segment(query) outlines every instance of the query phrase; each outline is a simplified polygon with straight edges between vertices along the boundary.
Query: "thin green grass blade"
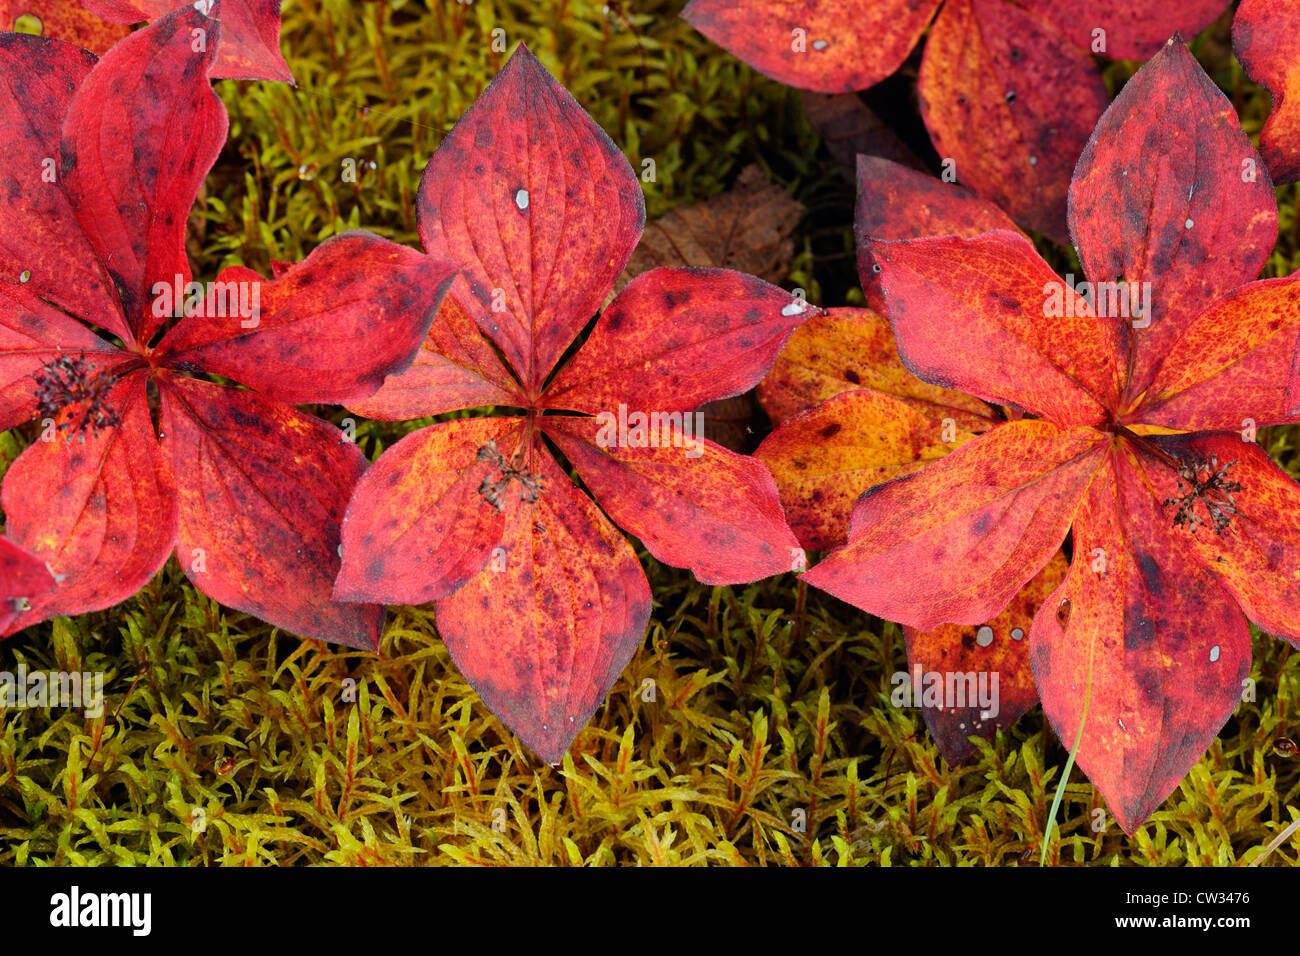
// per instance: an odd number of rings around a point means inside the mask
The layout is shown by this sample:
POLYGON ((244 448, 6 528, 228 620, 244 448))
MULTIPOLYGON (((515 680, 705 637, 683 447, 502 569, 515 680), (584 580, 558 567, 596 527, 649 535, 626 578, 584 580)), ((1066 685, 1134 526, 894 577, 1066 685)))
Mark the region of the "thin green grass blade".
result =
POLYGON ((1065 789, 1068 782, 1086 723, 1090 704, 1093 655, 1095 644, 1095 635, 1090 642, 1085 695, 1085 703, 1079 727, 1062 775, 1057 787, 1045 830, 1040 858, 1040 867, 1045 865, 1046 856, 1058 810, 1063 798, 1065 789))

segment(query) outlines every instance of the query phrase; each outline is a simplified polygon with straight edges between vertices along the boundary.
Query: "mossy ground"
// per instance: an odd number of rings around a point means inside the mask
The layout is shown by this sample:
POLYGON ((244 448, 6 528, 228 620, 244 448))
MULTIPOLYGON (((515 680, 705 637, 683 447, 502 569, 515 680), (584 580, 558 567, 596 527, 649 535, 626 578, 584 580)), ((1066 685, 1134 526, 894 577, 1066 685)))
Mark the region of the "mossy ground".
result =
MULTIPOLYGON (((917 712, 889 705, 889 674, 906 666, 900 629, 860 614, 787 576, 736 589, 702 587, 686 572, 659 566, 641 551, 656 601, 645 643, 560 768, 543 767, 488 713, 450 663, 428 608, 394 608, 379 656, 300 640, 203 598, 171 562, 138 597, 112 610, 39 625, 0 646, 0 667, 105 671, 107 711, 96 719, 60 710, 18 710, 0 714, 0 863, 619 863, 1036 864, 1049 806, 1067 755, 1037 708, 961 768, 943 764, 917 712)), ((435 145, 507 58, 492 48, 493 29, 504 29, 506 50, 523 39, 625 150, 635 167, 653 157, 658 177, 645 187, 650 216, 722 191, 743 165, 757 160, 807 206, 789 284, 830 305, 860 300, 852 258, 852 196, 804 118, 796 94, 756 75, 677 20, 680 2, 646 0, 605 11, 603 2, 286 0, 284 42, 300 86, 224 82, 219 88, 232 116, 232 139, 208 185, 194 271, 210 279, 222 265, 299 259, 334 232, 361 226, 414 246, 414 186, 435 145), (339 176, 347 158, 362 172, 355 186, 339 176)), ((1100 798, 1076 770, 1048 861, 1068 864, 1242 864, 1300 812, 1300 760, 1275 740, 1295 736, 1300 660, 1283 642, 1255 635, 1255 700, 1244 704, 1179 788, 1133 839, 1110 821, 1094 832, 1100 798)), ((1246 80, 1224 47, 1227 19, 1197 40, 1196 51, 1257 134, 1269 98, 1246 80)), ((1295 187, 1280 188, 1282 239, 1267 274, 1288 274, 1300 265, 1295 187)), ((414 425, 361 424, 358 437, 371 457, 414 425)), ((1295 474, 1298 431, 1284 428, 1267 435, 1270 450, 1295 474)), ((22 431, 0 437, 0 471, 32 436, 22 431)), ((1300 840, 1293 838, 1266 862, 1294 865, 1300 840)), ((1134 64, 1113 64, 1106 75, 1114 87, 1131 75, 1134 64)))

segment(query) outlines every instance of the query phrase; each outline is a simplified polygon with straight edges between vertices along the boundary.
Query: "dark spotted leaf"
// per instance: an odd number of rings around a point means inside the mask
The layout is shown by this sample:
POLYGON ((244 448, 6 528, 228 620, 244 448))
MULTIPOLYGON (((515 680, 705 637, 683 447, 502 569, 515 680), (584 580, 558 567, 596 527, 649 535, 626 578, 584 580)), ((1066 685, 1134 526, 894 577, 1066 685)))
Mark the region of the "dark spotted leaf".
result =
MULTIPOLYGON (((266 80, 293 82, 293 76, 280 51, 280 0, 207 0, 214 4, 211 13, 222 25, 219 54, 210 73, 215 78, 266 80)), ((106 20, 123 25, 161 18, 185 5, 174 0, 80 0, 86 7, 106 20)))
POLYGON ((1240 62, 1252 79, 1266 87, 1273 96, 1273 110, 1261 133, 1261 151, 1275 183, 1288 183, 1300 179, 1300 32, 1296 29, 1300 20, 1300 0, 1244 0, 1238 7, 1232 30, 1234 48, 1240 62))
POLYGON ((50 590, 55 582, 44 561, 26 549, 16 544, 6 537, 0 535, 0 635, 7 635, 14 619, 20 611, 30 605, 30 600, 50 590))
POLYGON ((0 428, 37 418, 37 437, 6 472, 1 495, 9 535, 51 568, 54 587, 33 596, 7 629, 110 606, 139 591, 173 551, 201 591, 301 635, 376 648, 382 607, 331 602, 344 506, 366 462, 340 431, 292 409, 285 401, 338 397, 362 400, 417 353, 453 271, 445 264, 365 233, 341 236, 278 282, 266 282, 266 312, 260 312, 261 277, 235 266, 217 286, 193 282, 182 239, 197 191, 224 142, 228 118, 208 75, 221 25, 189 4, 117 43, 100 61, 59 39, 0 33, 0 101, 0 126, 15 160, 0 171, 0 186, 20 198, 0 221, 0 428), (208 382, 213 375, 241 378, 269 395, 208 382), (83 322, 117 335, 119 346, 83 322))
POLYGON ((650 606, 648 583, 618 525, 664 562, 690 568, 706 583, 741 583, 801 566, 802 552, 786 523, 771 475, 759 461, 727 451, 700 437, 700 402, 748 389, 765 373, 787 336, 816 309, 759 279, 718 268, 656 269, 636 278, 606 309, 569 364, 553 369, 609 298, 641 235, 644 210, 638 179, 613 143, 522 44, 429 161, 419 195, 419 229, 428 253, 449 259, 464 272, 410 370, 389 377, 377 395, 354 406, 397 420, 458 408, 512 405, 524 414, 454 420, 414 432, 386 451, 359 484, 345 518, 337 599, 437 603, 438 626, 454 660, 488 707, 542 760, 558 762, 644 637, 650 606), (582 479, 582 492, 552 455, 557 448, 582 479))
POLYGON ((381 605, 333 602, 330 597, 339 567, 340 530, 347 501, 366 466, 364 455, 337 428, 256 393, 175 376, 161 377, 163 445, 176 482, 179 504, 178 558, 189 580, 201 591, 226 606, 250 613, 293 632, 376 651, 384 613, 381 605))
POLYGON ((1251 662, 1247 619, 1294 642, 1300 635, 1300 597, 1296 593, 1300 489, 1254 442, 1256 422, 1290 420, 1298 285, 1285 279, 1251 283, 1276 229, 1276 210, 1266 177, 1248 183, 1241 171, 1261 166, 1225 101, 1181 44, 1167 46, 1133 78, 1100 123, 1071 185, 1071 218, 1090 288, 1055 331, 1038 325, 1023 277, 1034 276, 1040 302, 1059 286, 1042 278, 1048 267, 1008 232, 972 239, 917 239, 874 247, 902 358, 924 379, 986 397, 1009 396, 1008 381, 1039 419, 1007 422, 923 470, 873 489, 859 500, 846 545, 803 577, 869 611, 921 629, 943 623, 976 625, 1007 607, 1016 589, 1051 557, 1044 550, 1072 531, 1071 567, 1063 583, 1036 613, 1030 633, 1030 662, 1046 714, 1067 747, 1083 727, 1077 758, 1126 832, 1133 833, 1170 793, 1234 711, 1251 662), (1133 301, 1099 291, 1118 276, 1151 282, 1157 307, 1134 316, 1115 309, 1133 301), (1056 337, 1065 325, 1076 331, 1069 341, 1056 337))
POLYGON ((972 736, 993 739, 998 730, 1007 730, 1039 700, 1029 659, 1029 631, 1039 607, 1058 588, 1070 565, 1059 552, 1012 600, 1000 614, 979 626, 946 624, 927 632, 905 627, 908 667, 905 684, 894 674, 894 699, 908 693, 910 707, 920 707, 928 728, 946 762, 954 766, 965 761, 973 753, 972 736))
POLYGON ((323 243, 307 259, 270 282, 241 266, 225 272, 207 290, 202 310, 178 323, 159 344, 157 361, 174 368, 198 368, 233 379, 287 403, 341 403, 368 398, 383 384, 386 376, 406 371, 427 335, 455 273, 449 265, 366 232, 344 232, 323 243), (368 347, 358 352, 341 345, 366 340, 368 347))

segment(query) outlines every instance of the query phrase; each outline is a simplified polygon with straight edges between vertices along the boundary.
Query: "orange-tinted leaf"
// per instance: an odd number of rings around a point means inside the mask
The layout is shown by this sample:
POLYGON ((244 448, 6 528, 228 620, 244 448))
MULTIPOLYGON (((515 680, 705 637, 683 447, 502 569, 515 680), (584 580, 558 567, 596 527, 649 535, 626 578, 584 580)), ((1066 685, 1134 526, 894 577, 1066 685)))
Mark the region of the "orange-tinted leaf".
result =
POLYGON ((1235 52, 1242 65, 1251 78, 1268 89, 1272 95, 1273 110, 1261 133, 1261 151, 1275 183, 1287 183, 1300 179, 1300 29, 1300 0, 1242 0, 1233 23, 1232 33, 1235 52))
POLYGON ((146 342, 163 321, 153 313, 151 291, 155 282, 188 282, 191 274, 184 246, 186 222, 200 186, 224 144, 228 128, 226 111, 206 80, 220 26, 190 5, 121 41, 95 66, 74 95, 62 130, 63 183, 81 226, 116 287, 127 323, 136 340, 146 342), (204 52, 193 52, 191 30, 206 30, 209 38, 204 52))
POLYGON ((31 598, 47 593, 56 584, 43 560, 4 536, 0 536, 0 637, 9 636, 12 622, 22 609, 29 606, 31 598))
POLYGON ((802 550, 786 523, 775 484, 768 469, 757 460, 727 451, 681 427, 661 426, 634 434, 631 418, 626 429, 608 418, 549 417, 540 419, 541 426, 574 466, 593 496, 620 527, 639 538, 653 557, 672 566, 689 568, 705 584, 744 583, 795 569, 802 563, 802 550), (639 445, 642 437, 654 445, 639 445))
POLYGON ((93 374, 107 369, 126 359, 127 355, 61 311, 44 302, 22 285, 0 280, 0 432, 27 421, 36 415, 39 407, 34 378, 42 368, 62 357, 73 358, 84 363, 87 373, 93 374))
POLYGON ((943 409, 957 409, 977 416, 990 417, 989 408, 983 401, 960 392, 925 383, 909 372, 900 360, 889 323, 870 309, 838 308, 813 316, 796 330, 758 388, 759 399, 774 424, 778 424, 842 392, 866 388, 935 406, 936 413, 943 409))
POLYGON ((1127 84, 1100 121, 1079 162, 1070 191, 1070 226, 1087 279, 1095 283, 1121 280, 1150 284, 1151 314, 1133 325, 1133 366, 1127 395, 1136 396, 1149 384, 1157 366, 1187 325, 1216 299, 1257 276, 1270 253, 1277 235, 1277 201, 1260 157, 1243 132, 1230 102, 1216 87, 1181 42, 1171 41, 1127 84))
POLYGON ((177 369, 199 369, 231 378, 288 403, 342 403, 371 396, 384 382, 385 376, 406 370, 424 342, 454 273, 449 265, 370 233, 349 231, 329 239, 277 280, 266 280, 242 267, 226 270, 209 289, 202 310, 181 320, 159 345, 159 361, 177 369))
MULTIPOLYGON (((1226 494, 1211 494, 1189 502, 1200 522, 1194 533, 1185 522, 1168 531, 1181 553, 1195 557, 1237 601, 1245 613, 1260 629, 1300 646, 1300 486, 1271 460, 1260 446, 1236 433, 1157 436, 1150 441, 1178 460, 1202 467, 1201 480, 1213 472, 1223 471, 1223 481, 1241 486, 1225 503, 1226 494), (1231 508, 1226 526, 1217 532, 1209 507, 1226 504, 1231 508)), ((1192 484, 1151 458, 1141 460, 1143 473, 1162 509, 1167 524, 1172 525, 1178 508, 1192 490, 1192 484)))
POLYGON ((922 114, 939 156, 954 161, 957 178, 1008 211, 1014 220, 1064 243, 1066 235, 1066 202, 1071 174, 1090 133, 1109 101, 1105 86, 1087 50, 1067 40, 1048 22, 1004 0, 948 0, 942 8, 926 43, 918 87, 922 114))
POLYGON ((950 238, 912 240, 873 246, 900 357, 910 370, 926 382, 971 393, 993 403, 1018 406, 1063 425, 1098 423, 1115 404, 1120 387, 1123 329, 1116 320, 1096 318, 1082 296, 1055 275, 1022 234, 995 231, 972 239, 950 238))
POLYGON ((1172 343, 1140 405, 1137 421, 1190 431, 1221 429, 1239 430, 1300 420, 1300 397, 1295 393, 1299 371, 1296 360, 1300 321, 1300 279, 1275 279, 1248 283, 1216 302, 1184 328, 1180 337, 1172 343))
POLYGON ((803 580, 872 614, 926 631, 945 623, 981 624, 1000 613, 1024 584, 1050 560, 1063 541, 1077 505, 1104 458, 1108 437, 1092 428, 1062 429, 1041 420, 1019 420, 1002 424, 917 473, 875 487, 862 496, 853 513, 847 544, 804 574, 803 580))
POLYGON ((455 664, 491 710, 545 763, 558 764, 575 736, 588 722, 644 637, 651 610, 649 585, 630 545, 587 496, 579 491, 543 450, 534 458, 544 488, 534 503, 510 495, 501 558, 436 606, 437 625, 455 664))
POLYGON ((462 409, 493 405, 525 406, 527 402, 461 302, 465 297, 464 280, 459 275, 443 300, 426 339, 410 367, 399 375, 389 375, 382 387, 370 397, 347 403, 350 409, 369 418, 393 421, 403 421, 462 409))
MULTIPOLYGON (((488 502, 480 490, 484 481, 497 479, 500 473, 478 453, 492 442, 498 453, 514 459, 523 422, 516 417, 453 420, 413 432, 388 449, 359 482, 351 500, 343 526, 343 563, 333 593, 339 600, 371 600, 383 603, 419 604, 448 596, 482 571, 502 537, 505 521, 502 511, 488 502)), ((507 487, 506 498, 518 497, 515 488, 507 487)))
POLYGON ((37 440, 22 453, 4 477, 2 497, 9 537, 48 564, 59 583, 52 591, 30 599, 31 609, 15 618, 13 631, 56 616, 82 613, 109 607, 133 595, 160 569, 171 552, 177 533, 177 503, 173 479, 160 450, 149 414, 144 373, 134 373, 118 381, 109 391, 106 402, 121 419, 118 426, 72 433, 84 409, 74 405, 65 409, 56 421, 69 427, 56 433, 53 441, 37 440))
POLYGON ((22 201, 6 203, 4 241, 0 245, 0 279, 23 283, 29 292, 58 303, 63 309, 128 340, 130 336, 108 278, 82 228, 58 173, 62 124, 75 91, 95 64, 94 56, 66 42, 0 32, 0 136, 5 146, 5 161, 0 164, 0 196, 22 196, 22 201))
POLYGON ((970 737, 994 738, 998 730, 1006 730, 1039 701, 1029 657, 1029 632, 1038 607, 1058 588, 1068 569, 1068 560, 1058 552, 997 617, 977 627, 947 624, 930 631, 904 628, 911 685, 911 707, 922 706, 924 719, 945 761, 954 766, 965 761, 974 750, 970 737), (955 699, 940 695, 935 707, 924 696, 927 689, 951 686, 961 695, 955 699))
POLYGON ((872 246, 872 240, 894 240, 954 235, 968 238, 993 230, 1017 230, 1015 224, 998 207, 957 183, 949 183, 888 160, 860 155, 857 159, 855 222, 855 234, 860 278, 869 303, 877 310, 884 309, 872 246))
POLYGON ((505 354, 529 395, 535 395, 556 361, 600 307, 637 242, 644 223, 644 204, 640 184, 623 154, 523 44, 438 148, 425 170, 418 193, 418 226, 426 251, 463 269, 471 294, 461 303, 505 354))
POLYGON ((793 330, 818 310, 806 301, 754 277, 721 269, 656 269, 638 276, 607 306, 585 344, 546 390, 545 407, 591 412, 618 411, 620 404, 647 411, 692 410, 705 402, 739 394, 755 386, 770 367, 793 330))
POLYGON ((994 419, 961 410, 863 388, 837 394, 823 403, 786 421, 766 438, 755 454, 773 472, 791 528, 806 549, 825 550, 844 543, 855 503, 863 492, 875 485, 916 471, 994 426, 994 419))
POLYGON ((858 0, 692 0, 681 16, 708 38, 771 78, 788 85, 829 93, 867 89, 897 70, 918 41, 942 0, 881 0, 875 3, 858 0))
POLYGON ((340 527, 348 498, 366 466, 364 455, 337 428, 256 393, 170 375, 161 379, 163 444, 175 475, 180 501, 178 557, 187 576, 201 592, 229 607, 243 611, 297 634, 372 650, 377 649, 385 609, 379 605, 334 603, 330 597, 339 566, 340 527))
POLYGON ((1067 0, 1015 0, 1022 6, 1036 13, 1052 24, 1078 47, 1114 59, 1148 59, 1175 33, 1193 37, 1211 24, 1229 5, 1229 0, 1067 0), (1099 36, 1097 30, 1104 31, 1104 36, 1099 36))
POLYGON ((1065 746, 1073 745, 1087 701, 1087 716, 1076 760, 1129 835, 1156 809, 1210 744, 1239 701, 1242 681, 1250 670, 1251 644, 1245 617, 1208 571, 1187 554, 1186 542, 1170 533, 1170 515, 1150 497, 1125 453, 1118 451, 1090 488, 1074 526, 1074 557, 1067 579, 1036 615, 1030 635, 1031 662, 1045 713, 1065 746))
MULTIPOLYGON (((280 0, 219 0, 211 12, 221 23, 220 50, 210 73, 215 78, 249 79, 293 82, 293 76, 280 51, 280 0)), ((105 19, 120 23, 132 23, 161 18, 187 4, 171 0, 82 0, 86 7, 105 19)))
POLYGON ((25 32, 70 42, 100 56, 130 32, 125 26, 106 22, 86 8, 80 0, 0 0, 0 30, 8 31, 21 28, 25 32))

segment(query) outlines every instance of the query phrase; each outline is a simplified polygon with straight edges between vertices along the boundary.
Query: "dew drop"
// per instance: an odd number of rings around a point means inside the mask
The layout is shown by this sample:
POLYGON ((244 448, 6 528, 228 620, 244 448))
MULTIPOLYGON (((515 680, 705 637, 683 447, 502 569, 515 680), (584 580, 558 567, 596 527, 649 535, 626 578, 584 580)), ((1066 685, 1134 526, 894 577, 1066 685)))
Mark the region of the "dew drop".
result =
POLYGON ((1280 756, 1290 758, 1296 756, 1298 750, 1300 750, 1292 739, 1285 737, 1279 737, 1274 742, 1273 746, 1274 752, 1280 756))
POLYGON ((1071 603, 1069 599, 1064 599, 1058 606, 1056 613, 1057 622, 1060 627, 1065 628, 1071 613, 1071 603))
POLYGON ((879 273, 883 270, 879 263, 874 263, 872 268, 874 273, 879 273))
POLYGON ((529 206, 529 192, 525 189, 519 189, 516 193, 514 198, 517 206, 520 210, 527 210, 529 206))
POLYGON ((1018 641, 1024 639, 1024 633, 1023 629, 1016 627, 1011 630, 1010 635, 1012 639, 1018 641))
POLYGON ((828 41, 824 40, 817 40, 812 44, 813 48, 819 51, 826 49, 829 45, 828 41))
POLYGON ((1016 93, 1012 91, 1007 91, 1005 95, 1005 101, 1009 104, 1015 101, 1016 97, 1016 93))
POLYGON ((19 275, 20 282, 27 283, 31 278, 32 274, 30 270, 25 270, 19 275))
POLYGON ((1220 645, 1214 645, 1210 650, 1209 658, 1211 662, 1217 662, 1220 657, 1220 645))
POLYGON ((807 308, 807 304, 805 300, 799 299, 795 299, 781 309, 781 314, 788 317, 802 314, 807 308))
POLYGON ((978 630, 976 636, 976 641, 979 646, 984 647, 988 647, 993 643, 994 637, 993 629, 987 625, 983 625, 978 630))
POLYGON ((1193 219, 1187 218, 1184 225, 1186 229, 1190 229, 1193 227, 1194 223, 1193 219))
POLYGON ((1035 156, 1030 156, 1029 161, 1030 165, 1035 166, 1038 164, 1038 158, 1035 156))

